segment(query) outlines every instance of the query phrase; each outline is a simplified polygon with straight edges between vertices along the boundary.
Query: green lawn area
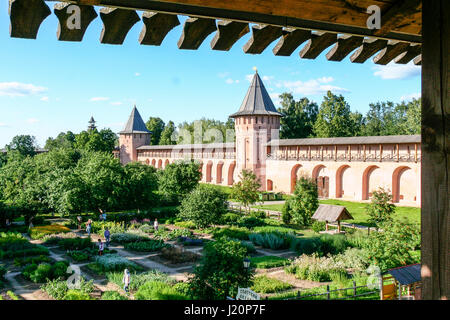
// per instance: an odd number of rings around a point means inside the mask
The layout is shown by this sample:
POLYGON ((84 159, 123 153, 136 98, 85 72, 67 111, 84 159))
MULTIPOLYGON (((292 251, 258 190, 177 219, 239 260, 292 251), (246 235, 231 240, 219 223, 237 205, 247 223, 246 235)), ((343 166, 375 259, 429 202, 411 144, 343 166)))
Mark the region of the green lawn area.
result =
MULTIPOLYGON (((340 200, 328 199, 326 200, 318 200, 322 204, 328 204, 341 205, 346 207, 349 212, 350 212, 354 219, 346 222, 369 226, 371 226, 368 222, 368 216, 365 212, 365 208, 367 205, 367 203, 353 202, 340 200)), ((401 220, 406 218, 409 222, 420 225, 420 208, 412 207, 402 207, 398 206, 395 213, 394 217, 401 220)), ((270 205, 259 205, 254 207, 266 210, 281 211, 283 204, 274 204, 270 205)))

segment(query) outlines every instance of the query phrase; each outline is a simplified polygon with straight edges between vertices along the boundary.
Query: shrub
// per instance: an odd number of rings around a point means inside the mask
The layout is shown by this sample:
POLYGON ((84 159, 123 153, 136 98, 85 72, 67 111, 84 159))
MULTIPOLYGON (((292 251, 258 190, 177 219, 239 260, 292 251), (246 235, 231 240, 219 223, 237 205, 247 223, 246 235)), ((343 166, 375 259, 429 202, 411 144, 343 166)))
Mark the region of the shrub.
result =
POLYGON ((313 237, 311 238, 298 238, 294 241, 293 242, 291 246, 291 249, 296 251, 300 254, 310 254, 317 253, 322 256, 321 241, 319 237, 313 237))
POLYGON ((49 255, 48 249, 42 246, 38 245, 32 244, 19 233, 7 232, 9 233, 0 233, 0 259, 9 258, 30 256, 41 255, 49 255))
POLYGON ((155 231, 153 227, 153 226, 146 224, 141 225, 138 229, 140 232, 147 233, 153 233, 155 231))
POLYGON ((41 239, 45 237, 46 236, 53 234, 66 233, 71 231, 70 229, 64 226, 57 224, 50 224, 52 225, 38 226, 29 229, 29 234, 32 239, 41 239))
POLYGON ((83 251, 77 250, 73 251, 68 251, 67 254, 70 257, 75 261, 78 262, 85 261, 89 260, 90 256, 89 254, 83 251))
POLYGON ((49 262, 52 260, 47 256, 42 255, 35 257, 16 258, 14 258, 14 265, 17 266, 24 266, 30 264, 39 264, 45 262, 49 262))
POLYGON ((67 291, 63 299, 64 300, 96 300, 87 293, 83 292, 79 290, 73 289, 71 289, 67 291))
POLYGON ((6 273, 7 271, 5 267, 1 265, 0 266, 0 279, 2 279, 6 273))
POLYGON ((100 221, 93 221, 91 225, 92 229, 91 233, 99 234, 97 235, 103 236, 106 227, 108 227, 109 232, 110 231, 111 235, 118 233, 125 233, 126 231, 126 227, 124 222, 120 222, 106 221, 108 222, 100 221))
POLYGON ((250 216, 251 217, 242 217, 238 222, 239 226, 245 227, 251 229, 255 227, 264 226, 265 224, 264 220, 263 220, 259 218, 250 216))
POLYGON ((134 295, 135 299, 140 300, 187 300, 188 298, 173 287, 164 282, 158 281, 150 281, 143 284, 134 295))
POLYGON ((324 231, 326 229, 326 225, 325 222, 319 221, 314 221, 311 226, 311 228, 314 232, 319 233, 320 231, 324 231))
POLYGON ((67 239, 62 239, 58 241, 58 245, 65 249, 66 250, 81 250, 89 247, 93 245, 90 238, 69 238, 67 239))
POLYGON ((97 256, 95 260, 95 265, 88 265, 92 268, 96 269, 102 273, 110 271, 122 271, 127 268, 130 270, 141 270, 142 268, 133 262, 119 255, 115 254, 106 254, 102 256, 97 256))
POLYGON ((236 213, 230 212, 223 215, 222 216, 221 220, 221 224, 230 225, 238 225, 238 221, 241 219, 242 215, 236 213))
MULTIPOLYGON (((257 252, 256 249, 252 243, 247 242, 243 240, 235 239, 240 242, 242 246, 246 249, 247 253, 247 255, 252 254, 257 252)), ((231 240, 233 240, 232 238, 231 240)))
MULTIPOLYGON (((66 295, 69 290, 67 281, 59 279, 55 279, 47 282, 47 283, 41 286, 41 289, 47 293, 48 295, 57 300, 65 300, 66 295)), ((94 291, 94 287, 93 280, 87 281, 82 277, 80 279, 80 289, 72 289, 80 292, 85 294, 89 294, 94 291)))
POLYGON ((251 211, 250 216, 251 217, 259 219, 265 219, 266 217, 266 213, 263 211, 251 211))
POLYGON ((342 262, 338 261, 332 257, 320 257, 316 254, 308 256, 309 255, 302 255, 298 258, 289 266, 285 268, 286 272, 295 274, 296 277, 303 280, 309 280, 319 282, 330 281, 334 278, 338 277, 339 275, 346 276, 347 274, 345 267, 342 262))
POLYGON ((290 284, 279 280, 274 278, 270 278, 265 275, 261 275, 263 276, 258 276, 253 280, 253 284, 251 288, 254 291, 260 293, 273 293, 287 290, 292 288, 293 286, 290 284))
POLYGON ((396 206, 392 202, 392 195, 387 191, 380 187, 378 190, 373 191, 371 199, 371 203, 366 207, 366 212, 370 218, 368 221, 376 225, 377 229, 381 224, 388 222, 392 220, 392 214, 395 213, 396 206))
POLYGON ((101 300, 128 300, 128 298, 124 296, 122 296, 119 292, 115 291, 107 291, 103 293, 101 297, 101 300))
POLYGON ((341 253, 335 256, 335 260, 342 264, 346 268, 351 269, 355 271, 365 271, 369 266, 369 262, 367 258, 367 252, 363 249, 354 248, 350 248, 341 253))
POLYGON ((183 249, 181 248, 170 247, 166 247, 161 250, 161 257, 170 261, 170 263, 175 264, 189 262, 194 262, 198 260, 199 259, 199 255, 183 249))
POLYGON ((59 278, 63 278, 66 276, 66 272, 69 265, 68 261, 59 261, 52 265, 48 263, 42 263, 38 265, 36 264, 32 264, 28 265, 23 269, 22 274, 25 278, 33 282, 37 283, 41 283, 47 280, 51 280, 59 278))
POLYGON ((345 235, 338 235, 340 234, 334 235, 324 234, 320 236, 321 244, 321 250, 324 255, 328 254, 329 253, 334 255, 345 251, 349 246, 345 235))
POLYGON ((219 239, 223 237, 235 238, 241 240, 248 240, 250 232, 249 229, 241 227, 231 227, 227 228, 222 228, 218 229, 213 232, 213 238, 215 239, 219 239))
POLYGON ((124 248, 128 250, 143 252, 149 252, 158 251, 170 245, 164 243, 164 241, 158 240, 147 240, 145 241, 133 242, 125 243, 124 248))
POLYGON ((146 234, 142 233, 137 233, 127 232, 125 233, 117 233, 111 234, 111 242, 115 242, 123 244, 123 243, 127 243, 141 241, 145 241, 149 240, 149 238, 146 234))
POLYGON ((263 256, 261 257, 253 257, 250 259, 251 263, 252 266, 257 268, 264 269, 272 268, 276 267, 285 266, 289 264, 290 263, 289 259, 284 258, 276 256, 263 256))
POLYGON ((44 244, 56 244, 62 239, 74 238, 78 238, 78 236, 76 233, 72 232, 68 232, 66 233, 58 233, 54 234, 46 235, 40 240, 42 240, 46 243, 44 244))
POLYGON ((261 246, 264 248, 269 248, 275 250, 282 249, 286 249, 290 247, 292 242, 296 237, 292 234, 275 232, 267 233, 263 232, 261 233, 253 233, 249 235, 249 239, 256 245, 261 246))
POLYGON ((216 241, 212 241, 205 245, 202 258, 200 265, 195 268, 194 276, 190 281, 190 286, 193 297, 201 299, 225 299, 226 296, 235 295, 238 287, 247 287, 251 284, 251 280, 253 276, 253 270, 244 270, 243 261, 247 253, 245 248, 239 242, 222 238, 216 241))
POLYGON ((219 224, 221 220, 221 216, 226 213, 227 207, 227 199, 226 194, 221 191, 220 190, 209 185, 200 184, 190 193, 183 200, 180 207, 180 211, 178 215, 181 219, 193 221, 197 227, 204 228, 214 224, 219 224))
POLYGON ((183 221, 175 222, 174 225, 182 228, 192 229, 196 227, 195 223, 193 221, 189 221, 190 220, 186 221, 183 221))
POLYGON ((9 290, 5 293, 10 297, 11 300, 19 300, 19 297, 13 292, 9 290))
POLYGON ((279 226, 262 226, 258 227, 253 228, 253 232, 258 233, 272 233, 289 234, 294 234, 295 232, 293 229, 285 227, 279 226))
POLYGON ((318 207, 319 204, 318 199, 318 195, 317 186, 314 180, 309 178, 301 177, 297 182, 294 192, 293 196, 285 202, 285 207, 286 213, 284 214, 290 216, 292 222, 302 226, 308 226, 312 223, 311 218, 314 213, 318 207))
MULTIPOLYGON (((158 281, 163 282, 168 284, 172 284, 176 281, 171 278, 166 274, 156 270, 151 270, 153 271, 149 271, 142 273, 131 272, 131 280, 129 290, 134 291, 141 287, 145 283, 151 281, 158 281)), ((106 273, 106 278, 107 276, 108 281, 115 283, 120 287, 124 286, 122 282, 123 276, 123 271, 118 272, 110 272, 106 273)))

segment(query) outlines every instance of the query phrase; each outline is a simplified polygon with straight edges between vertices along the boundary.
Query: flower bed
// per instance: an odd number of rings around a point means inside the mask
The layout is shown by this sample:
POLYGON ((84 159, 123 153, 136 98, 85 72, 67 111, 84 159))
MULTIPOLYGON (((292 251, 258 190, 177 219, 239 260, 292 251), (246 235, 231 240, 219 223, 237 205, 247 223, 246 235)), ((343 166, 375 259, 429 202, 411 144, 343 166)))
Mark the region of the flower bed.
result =
POLYGON ((258 276, 254 278, 252 287, 250 288, 254 291, 260 293, 274 293, 284 291, 293 288, 291 284, 284 282, 274 278, 270 278, 265 275, 261 275, 263 276, 258 276))
POLYGON ((0 259, 4 259, 9 258, 30 256, 43 255, 48 255, 49 253, 48 249, 43 246, 37 245, 31 243, 25 238, 21 234, 17 233, 7 232, 9 233, 0 233, 0 259))
POLYGON ((271 268, 283 266, 290 264, 290 260, 288 259, 276 256, 263 256, 261 257, 254 257, 250 258, 251 264, 254 267, 262 269, 266 269, 271 268))
POLYGON ((23 269, 22 274, 24 277, 26 279, 36 283, 42 283, 47 280, 51 280, 59 278, 65 278, 67 275, 67 269, 70 264, 66 261, 60 261, 53 264, 46 263, 42 263, 38 265, 36 264, 29 264, 23 269))
POLYGON ((32 239, 41 239, 48 235, 62 233, 66 233, 71 231, 70 229, 64 226, 57 224, 50 224, 52 225, 38 226, 29 229, 29 234, 32 239))
POLYGON ((102 274, 106 272, 113 271, 122 271, 126 268, 130 270, 140 270, 144 269, 133 262, 119 255, 115 254, 107 254, 105 255, 96 257, 94 263, 88 265, 89 268, 95 272, 102 274))

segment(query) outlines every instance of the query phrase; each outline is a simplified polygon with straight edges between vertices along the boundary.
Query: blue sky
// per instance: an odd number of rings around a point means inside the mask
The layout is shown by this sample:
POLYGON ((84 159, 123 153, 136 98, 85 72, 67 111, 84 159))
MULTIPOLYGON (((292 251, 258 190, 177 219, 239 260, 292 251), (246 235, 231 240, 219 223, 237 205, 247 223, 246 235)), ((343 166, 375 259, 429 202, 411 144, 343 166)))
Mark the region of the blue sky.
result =
MULTIPOLYGON (((260 55, 243 54, 242 47, 249 39, 250 33, 238 41, 229 52, 212 51, 209 44, 214 34, 210 35, 198 50, 178 50, 177 44, 185 17, 180 16, 181 25, 171 31, 160 47, 139 45, 138 38, 143 24, 139 21, 131 30, 122 46, 104 45, 99 42, 102 24, 99 16, 89 27, 82 43, 60 42, 55 38, 58 22, 53 13, 41 25, 37 40, 14 39, 9 37, 8 0, 0 0, 0 62, 0 148, 10 142, 13 136, 20 134, 30 134, 36 136, 38 143, 43 147, 47 138, 68 130, 78 132, 85 129, 91 114, 96 120, 99 128, 108 127, 117 132, 121 130, 135 103, 145 121, 151 116, 161 117, 165 122, 172 120, 177 124, 183 121, 190 121, 204 117, 224 120, 239 108, 249 84, 249 78, 255 65, 277 107, 277 95, 283 92, 292 92, 297 99, 305 96, 319 103, 327 89, 345 96, 352 109, 364 113, 368 110, 368 103, 389 100, 398 102, 420 96, 420 68, 411 64, 401 65, 376 66, 371 60, 363 64, 352 64, 347 58, 340 63, 327 61, 325 57, 327 50, 314 60, 299 59, 300 46, 290 57, 277 57, 271 52, 276 40, 260 55)), ((53 2, 48 2, 49 7, 53 10, 53 2)))

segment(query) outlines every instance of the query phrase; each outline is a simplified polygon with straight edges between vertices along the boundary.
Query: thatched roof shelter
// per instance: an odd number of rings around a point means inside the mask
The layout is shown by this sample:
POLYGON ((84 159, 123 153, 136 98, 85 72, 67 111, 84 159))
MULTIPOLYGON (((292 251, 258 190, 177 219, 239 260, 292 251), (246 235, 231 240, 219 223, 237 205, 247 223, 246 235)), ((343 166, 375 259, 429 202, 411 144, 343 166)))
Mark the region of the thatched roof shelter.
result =
POLYGON ((346 208, 347 207, 337 205, 321 204, 320 204, 318 208, 312 217, 312 219, 314 219, 319 221, 336 222, 342 220, 348 220, 353 219, 353 218, 346 208))

